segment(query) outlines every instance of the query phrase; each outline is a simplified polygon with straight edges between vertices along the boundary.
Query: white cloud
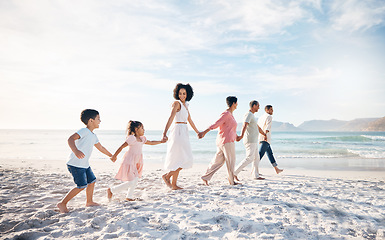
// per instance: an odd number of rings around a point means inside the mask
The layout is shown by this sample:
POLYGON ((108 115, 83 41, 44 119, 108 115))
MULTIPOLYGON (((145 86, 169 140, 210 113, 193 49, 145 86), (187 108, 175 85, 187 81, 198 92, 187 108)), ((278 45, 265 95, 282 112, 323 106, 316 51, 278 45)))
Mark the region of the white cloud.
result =
POLYGON ((380 0, 381 1, 373 0, 366 1, 354 0, 348 0, 346 1, 334 1, 331 7, 332 14, 331 18, 332 22, 332 27, 337 30, 342 31, 352 32, 359 31, 364 31, 376 26, 383 25, 385 24, 385 2, 380 0))
MULTIPOLYGON (((58 104, 62 104, 72 111, 80 105, 92 104, 133 109, 131 99, 145 99, 144 106, 152 106, 152 96, 172 99, 171 92, 177 82, 190 82, 198 94, 205 100, 214 93, 223 95, 235 93, 240 96, 254 93, 256 89, 270 94, 264 95, 279 98, 281 93, 287 91, 294 95, 327 87, 323 82, 339 81, 341 86, 347 82, 336 78, 350 76, 340 70, 348 71, 351 64, 345 68, 341 68, 332 63, 343 53, 349 53, 348 57, 356 58, 355 48, 367 53, 367 39, 363 36, 358 40, 356 36, 346 39, 347 33, 332 37, 337 31, 364 31, 384 24, 384 3, 372 1, 350 1, 331 3, 319 0, 275 1, 260 0, 232 1, 113 1, 90 0, 78 1, 41 0, 35 1, 0 1, 0 91, 2 100, 12 100, 12 106, 1 102, 0 111, 20 112, 24 109, 32 110, 35 105, 43 112, 58 104), (309 33, 309 29, 319 34, 318 42, 309 33), (250 88, 250 84, 262 84, 263 88, 250 88), (24 104, 17 99, 28 100, 24 104), (310 37, 303 42, 302 36, 310 37), (332 25, 325 19, 332 20, 332 25)), ((365 55, 365 61, 382 76, 383 54, 379 54, 375 65, 369 56, 365 55)), ((367 76, 366 67, 360 76, 367 76)), ((136 112, 144 112, 138 106, 136 112)), ((379 40, 384 37, 377 35, 379 40)), ((384 88, 382 83, 377 86, 384 88)))
POLYGON ((194 91, 204 95, 208 96, 216 94, 226 93, 230 94, 231 93, 237 93, 241 92, 242 89, 238 86, 237 85, 235 80, 233 83, 225 83, 218 80, 219 81, 194 81, 193 83, 194 91))
POLYGON ((257 38, 261 38, 275 34, 281 34, 285 32, 285 27, 290 26, 300 20, 307 19, 311 19, 311 17, 305 9, 307 5, 319 5, 319 1, 308 2, 298 1, 276 1, 273 3, 267 0, 259 1, 248 0, 250 1, 228 1, 204 2, 202 3, 210 9, 210 14, 202 16, 196 22, 200 22, 199 26, 207 29, 217 35, 216 40, 226 41, 239 40, 243 35, 244 40, 249 40, 257 38))
POLYGON ((258 72, 254 77, 255 81, 259 88, 263 92, 278 93, 287 91, 288 93, 295 94, 301 93, 312 90, 324 88, 330 84, 330 81, 337 78, 342 74, 337 70, 329 68, 323 69, 319 69, 315 67, 306 70, 298 68, 290 68, 283 66, 275 66, 274 71, 268 72, 258 72))

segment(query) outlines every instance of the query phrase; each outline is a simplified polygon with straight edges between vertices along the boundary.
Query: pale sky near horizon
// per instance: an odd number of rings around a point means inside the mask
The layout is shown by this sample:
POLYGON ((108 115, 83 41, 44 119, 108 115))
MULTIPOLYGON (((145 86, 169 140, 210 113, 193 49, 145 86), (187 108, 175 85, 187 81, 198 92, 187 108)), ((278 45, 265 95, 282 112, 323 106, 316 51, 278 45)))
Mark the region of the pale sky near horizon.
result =
MULTIPOLYGON (((274 106, 274 120, 298 125, 307 120, 374 118, 385 117, 385 1, 338 0, 334 1, 309 0, 279 1, 215 1, 158 1, 42 0, 32 1, 23 0, 13 1, 0 1, 0 129, 77 129, 83 126, 78 117, 84 108, 96 108, 101 114, 101 129, 125 129, 128 119, 143 121, 146 129, 163 129, 169 116, 173 89, 178 82, 190 83, 194 89, 195 95, 190 104, 191 116, 201 131, 214 122, 226 108, 225 98, 230 95, 237 95, 239 105, 234 114, 237 121, 241 122, 251 100, 256 99, 264 106, 269 103, 274 106)), ((256 117, 263 113, 261 108, 256 117)))

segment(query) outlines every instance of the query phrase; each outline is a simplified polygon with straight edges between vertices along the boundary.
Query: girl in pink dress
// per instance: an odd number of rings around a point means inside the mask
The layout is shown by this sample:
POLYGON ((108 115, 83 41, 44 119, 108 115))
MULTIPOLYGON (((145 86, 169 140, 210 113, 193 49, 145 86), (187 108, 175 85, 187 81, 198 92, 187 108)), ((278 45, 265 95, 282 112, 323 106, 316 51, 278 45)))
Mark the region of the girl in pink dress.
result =
POLYGON ((117 174, 116 174, 115 178, 124 182, 121 184, 107 189, 107 195, 109 199, 118 192, 128 189, 126 200, 130 201, 134 201, 133 194, 135 188, 137 184, 138 180, 142 175, 143 165, 143 161, 142 148, 143 144, 154 145, 166 142, 166 140, 156 141, 148 141, 144 135, 144 131, 143 124, 138 121, 129 121, 127 128, 127 138, 125 142, 117 149, 115 153, 111 158, 112 161, 115 162, 119 154, 124 148, 128 146, 128 149, 123 158, 123 160, 117 174))

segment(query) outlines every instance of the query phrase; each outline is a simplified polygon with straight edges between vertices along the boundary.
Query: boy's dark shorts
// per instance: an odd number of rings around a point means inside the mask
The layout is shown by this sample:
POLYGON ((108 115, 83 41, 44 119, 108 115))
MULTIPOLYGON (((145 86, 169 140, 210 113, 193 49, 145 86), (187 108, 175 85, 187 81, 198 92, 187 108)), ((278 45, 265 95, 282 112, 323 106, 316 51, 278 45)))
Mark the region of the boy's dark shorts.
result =
POLYGON ((77 188, 81 189, 85 188, 90 184, 96 181, 96 178, 93 172, 92 171, 91 167, 86 168, 82 168, 76 167, 69 165, 67 165, 69 171, 72 175, 75 183, 77 186, 77 188))

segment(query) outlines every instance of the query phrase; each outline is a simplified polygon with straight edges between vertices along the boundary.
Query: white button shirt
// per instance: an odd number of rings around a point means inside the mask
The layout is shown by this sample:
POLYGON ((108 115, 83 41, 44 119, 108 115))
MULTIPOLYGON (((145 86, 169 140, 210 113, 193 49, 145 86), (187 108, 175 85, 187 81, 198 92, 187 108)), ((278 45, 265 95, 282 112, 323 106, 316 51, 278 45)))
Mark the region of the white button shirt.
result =
MULTIPOLYGON (((267 141, 270 145, 271 143, 271 131, 272 121, 272 117, 270 114, 266 113, 264 113, 258 120, 258 126, 266 133, 266 130, 270 131, 265 135, 267 135, 267 141)), ((259 142, 264 141, 265 141, 265 136, 261 134, 259 134, 259 142)))

